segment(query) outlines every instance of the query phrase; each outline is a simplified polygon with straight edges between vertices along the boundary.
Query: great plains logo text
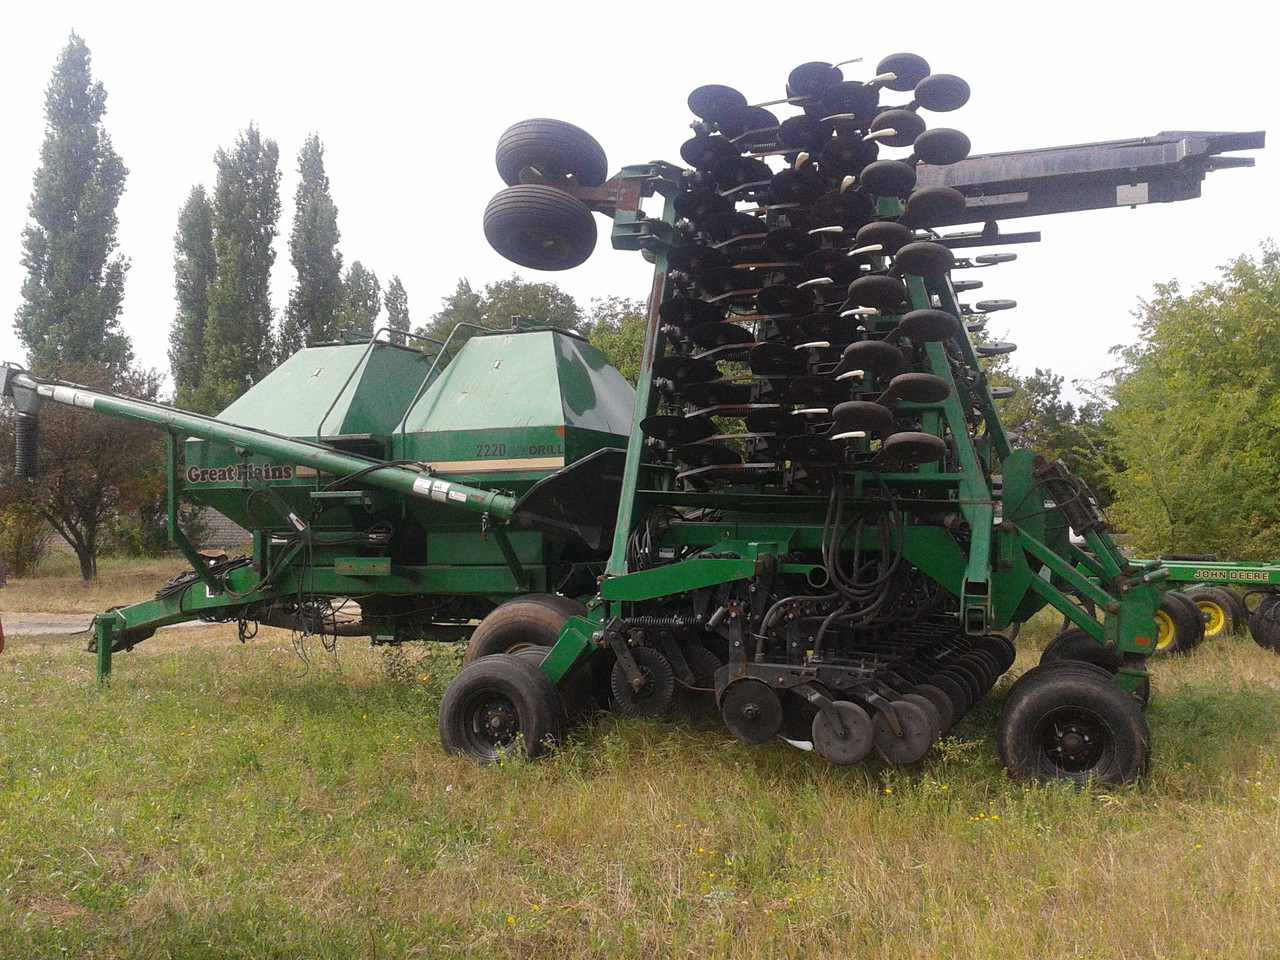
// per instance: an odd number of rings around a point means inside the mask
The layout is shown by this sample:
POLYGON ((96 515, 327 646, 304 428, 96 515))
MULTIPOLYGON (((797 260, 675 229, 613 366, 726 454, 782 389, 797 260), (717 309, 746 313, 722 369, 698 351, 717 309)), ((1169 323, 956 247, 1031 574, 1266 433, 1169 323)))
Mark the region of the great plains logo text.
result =
POLYGON ((186 469, 186 482, 190 484, 225 482, 243 482, 248 480, 269 481, 289 480, 294 478, 294 467, 286 465, 264 465, 245 463, 238 463, 221 468, 202 468, 191 466, 186 469))

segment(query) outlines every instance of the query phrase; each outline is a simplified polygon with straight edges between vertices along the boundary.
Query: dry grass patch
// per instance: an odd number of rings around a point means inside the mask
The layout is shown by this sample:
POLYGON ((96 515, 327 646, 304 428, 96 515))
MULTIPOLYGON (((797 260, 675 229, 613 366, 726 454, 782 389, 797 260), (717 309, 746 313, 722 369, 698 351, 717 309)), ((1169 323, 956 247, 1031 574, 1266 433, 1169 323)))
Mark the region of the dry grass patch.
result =
MULTIPOLYGON (((842 770, 778 744, 747 748, 718 727, 600 717, 544 762, 482 767, 441 754, 435 731, 437 703, 460 655, 449 645, 389 654, 345 640, 336 659, 313 647, 309 666, 295 658, 289 634, 270 630, 242 646, 231 627, 166 631, 118 659, 110 687, 95 687, 92 659, 65 638, 15 641, 0 659, 0 708, 6 717, 0 759, 0 956, 187 957, 822 957, 1025 958, 1270 957, 1280 939, 1276 904, 1280 847, 1280 660, 1241 637, 1210 643, 1191 657, 1156 664, 1150 722, 1157 756, 1150 778, 1135 787, 1100 793, 1009 782, 997 765, 990 733, 1007 682, 918 767, 905 771, 874 762, 842 770)), ((1054 625, 1042 623, 1022 636, 1016 673, 1033 666, 1054 625)))

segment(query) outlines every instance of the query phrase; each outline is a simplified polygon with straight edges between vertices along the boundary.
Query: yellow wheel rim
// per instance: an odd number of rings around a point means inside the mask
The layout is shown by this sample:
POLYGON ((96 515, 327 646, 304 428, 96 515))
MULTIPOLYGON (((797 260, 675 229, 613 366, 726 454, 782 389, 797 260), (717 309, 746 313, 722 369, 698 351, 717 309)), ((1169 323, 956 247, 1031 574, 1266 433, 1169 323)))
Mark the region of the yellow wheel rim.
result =
POLYGON ((1212 638, 1226 632, 1227 620, 1227 614, 1220 605, 1212 601, 1198 601, 1197 606, 1205 620, 1205 634, 1206 638, 1212 638))
POLYGON ((1175 627, 1172 620, 1164 610, 1158 610, 1155 615, 1155 620, 1157 629, 1156 650, 1163 650, 1173 643, 1176 633, 1175 627))

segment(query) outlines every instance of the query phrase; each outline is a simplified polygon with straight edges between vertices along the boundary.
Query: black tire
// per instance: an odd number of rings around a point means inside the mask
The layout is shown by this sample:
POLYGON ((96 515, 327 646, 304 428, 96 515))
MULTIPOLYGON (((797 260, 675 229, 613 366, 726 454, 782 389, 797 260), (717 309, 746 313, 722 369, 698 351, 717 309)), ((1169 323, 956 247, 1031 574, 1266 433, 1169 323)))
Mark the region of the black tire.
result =
POLYGON ((542 753, 547 745, 563 738, 565 722, 564 705, 558 690, 540 669, 523 659, 510 655, 496 655, 483 658, 463 667, 445 691, 439 710, 439 730, 442 745, 447 752, 486 762, 494 762, 514 753, 533 758, 542 753))
POLYGON ((1251 636, 1258 645, 1276 652, 1280 652, 1280 595, 1268 595, 1263 598, 1250 616, 1248 623, 1251 636))
POLYGON ((464 665, 494 654, 513 653, 524 647, 535 646, 553 647, 559 638, 560 630, 571 614, 565 606, 575 602, 550 594, 532 594, 508 601, 491 611, 473 631, 464 658, 464 665))
POLYGON ((1019 779, 1064 780, 1080 785, 1095 783, 1120 786, 1142 776, 1149 761, 1149 729, 1136 700, 1104 678, 1081 671, 1073 664, 1056 663, 1024 675, 1006 701, 997 726, 997 743, 1001 761, 1012 777, 1019 779))
POLYGON ((1247 621, 1248 613, 1243 603, 1238 596, 1223 588, 1205 585, 1196 587, 1182 594, 1198 606, 1205 624, 1204 632, 1206 640, 1215 639, 1239 632, 1247 621))
MULTIPOLYGON (((584 665, 576 668, 564 677, 557 685, 569 720, 578 720, 593 712, 598 706, 595 691, 596 680, 588 667, 584 665)), ((542 663, 551 651, 551 647, 542 645, 522 646, 510 655, 522 660, 540 669, 542 663)))
POLYGON ((1186 654, 1204 638, 1204 621, 1201 612, 1195 603, 1183 595, 1175 592, 1164 593, 1156 618, 1157 631, 1155 655, 1186 654))
POLYGON ((1112 675, 1118 671, 1123 661, 1123 656, 1119 651, 1109 649, 1096 641, 1080 628, 1071 628, 1060 633, 1049 643, 1041 654, 1040 663, 1045 664, 1058 660, 1081 661, 1096 664, 1112 675))
POLYGON ((490 201, 484 213, 483 226, 485 237, 496 252, 516 264, 537 270, 556 271, 569 269, 583 263, 594 251, 597 234, 596 223, 591 212, 583 203, 562 190, 547 185, 515 185, 500 192, 490 201))
POLYGON ((571 177, 581 186, 598 187, 607 180, 608 166, 605 152, 599 143, 581 128, 565 122, 552 119, 539 118, 520 121, 505 130, 499 138, 495 155, 498 173, 509 186, 519 185, 521 170, 534 166, 545 179, 552 180, 571 177))

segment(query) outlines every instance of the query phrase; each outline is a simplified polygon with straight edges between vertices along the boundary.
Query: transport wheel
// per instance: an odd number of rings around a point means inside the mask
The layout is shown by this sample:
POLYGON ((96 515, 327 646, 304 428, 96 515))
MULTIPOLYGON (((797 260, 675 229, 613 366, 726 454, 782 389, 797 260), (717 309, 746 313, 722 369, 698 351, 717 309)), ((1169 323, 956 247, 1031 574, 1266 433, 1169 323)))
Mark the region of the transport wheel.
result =
POLYGON ((1093 782, 1115 786, 1130 782, 1144 774, 1149 758, 1149 730, 1137 701, 1101 675, 1081 669, 1076 663, 1051 663, 1024 675, 1007 698, 997 726, 997 742, 1000 758, 1010 775, 1019 779, 1063 780, 1082 785, 1093 782))
POLYGON ((1166 592, 1163 597, 1155 618, 1157 630, 1155 655, 1166 655, 1174 653, 1187 653, 1204 638, 1204 619, 1197 605, 1185 596, 1175 592, 1166 592))
POLYGON ((526 646, 555 646, 562 627, 572 613, 570 605, 581 606, 566 598, 550 594, 532 594, 508 601, 491 611, 473 631, 464 658, 465 665, 487 656, 500 653, 512 653, 526 646))
POLYGON ((725 725, 735 737, 753 745, 765 743, 780 732, 783 718, 782 705, 777 693, 765 683, 755 679, 748 678, 735 681, 727 686, 721 696, 719 705, 725 725))
POLYGON ((865 710, 858 705, 848 701, 837 701, 832 704, 843 728, 838 730, 825 712, 819 709, 813 720, 811 734, 815 752, 830 762, 839 765, 848 765, 857 763, 869 756, 874 744, 874 733, 872 723, 865 710))
POLYGON ((542 753, 548 743, 560 739, 564 732, 564 705, 558 690, 540 669, 518 656, 500 654, 482 658, 464 667, 446 689, 439 711, 439 731, 442 745, 447 752, 493 763, 513 753, 533 758, 542 753))
MULTIPOLYGON (((594 688, 595 679, 586 667, 579 667, 565 676, 558 685, 568 718, 574 721, 592 712, 597 706, 594 688)), ((551 651, 552 647, 541 645, 531 645, 518 648, 512 655, 540 669, 543 661, 551 651)))
POLYGON ((528 167, 536 168, 543 179, 552 180, 571 177, 582 186, 597 187, 603 184, 609 174, 605 151, 591 135, 577 126, 553 119, 537 118, 518 122, 503 132, 498 141, 495 157, 499 174, 510 187, 519 184, 521 171, 528 167))
POLYGON ((674 705, 677 685, 670 662, 658 651, 649 647, 635 647, 631 652, 644 678, 644 684, 637 690, 632 686, 620 661, 614 663, 611 674, 611 687, 614 698, 623 711, 632 715, 650 717, 669 712, 674 705))
POLYGON ((591 255, 596 245, 597 228, 591 211, 580 201, 562 190, 538 184, 522 184, 502 190, 488 203, 483 218, 483 233, 493 249, 507 259, 519 265, 534 269, 550 271, 566 270, 581 264, 591 255))
POLYGON ((715 674, 721 665, 720 659, 706 647, 695 644, 684 648, 683 654, 693 676, 693 686, 703 689, 699 691, 688 690, 677 681, 675 704, 676 711, 697 719, 704 719, 715 715, 717 710, 714 692, 715 674))
POLYGON ((1280 596, 1270 595, 1263 598, 1250 616, 1248 623, 1251 636, 1258 645, 1280 653, 1280 596))
POLYGON ((1239 631, 1247 619, 1247 611, 1242 602, 1236 595, 1220 587, 1208 586, 1199 586, 1187 592, 1185 596, 1197 605, 1205 622, 1205 639, 1216 639, 1239 631))
POLYGON ((883 713, 877 711, 873 720, 874 744, 876 751, 888 762, 901 765, 913 764, 923 759, 938 736, 936 717, 929 714, 916 703, 900 699, 893 704, 901 731, 900 735, 893 732, 883 713))
POLYGON ((1046 647, 1042 653, 1039 663, 1044 664, 1059 660, 1070 660, 1094 663, 1113 675, 1120 668, 1123 658, 1119 651, 1109 649, 1096 641, 1080 628, 1070 628, 1058 634, 1046 647))

